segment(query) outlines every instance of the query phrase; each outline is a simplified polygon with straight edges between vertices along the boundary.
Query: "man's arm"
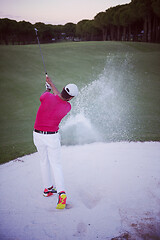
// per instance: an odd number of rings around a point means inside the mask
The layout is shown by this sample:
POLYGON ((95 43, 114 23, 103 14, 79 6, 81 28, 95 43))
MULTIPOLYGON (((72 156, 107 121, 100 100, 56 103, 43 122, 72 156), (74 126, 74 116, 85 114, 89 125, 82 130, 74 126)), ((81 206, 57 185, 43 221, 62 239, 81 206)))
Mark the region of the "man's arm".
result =
POLYGON ((46 81, 49 85, 50 84, 51 87, 54 95, 60 95, 60 93, 51 80, 47 75, 46 77, 46 81))

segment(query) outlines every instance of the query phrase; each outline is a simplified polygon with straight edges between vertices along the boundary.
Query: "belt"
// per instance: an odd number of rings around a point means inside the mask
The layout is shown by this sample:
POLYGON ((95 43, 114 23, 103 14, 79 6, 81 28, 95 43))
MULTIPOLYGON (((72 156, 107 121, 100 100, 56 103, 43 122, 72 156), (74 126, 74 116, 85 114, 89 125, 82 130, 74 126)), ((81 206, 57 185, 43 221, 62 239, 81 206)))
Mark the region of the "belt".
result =
POLYGON ((59 132, 57 131, 53 132, 49 131, 42 131, 35 129, 34 130, 35 132, 43 134, 54 134, 59 132))

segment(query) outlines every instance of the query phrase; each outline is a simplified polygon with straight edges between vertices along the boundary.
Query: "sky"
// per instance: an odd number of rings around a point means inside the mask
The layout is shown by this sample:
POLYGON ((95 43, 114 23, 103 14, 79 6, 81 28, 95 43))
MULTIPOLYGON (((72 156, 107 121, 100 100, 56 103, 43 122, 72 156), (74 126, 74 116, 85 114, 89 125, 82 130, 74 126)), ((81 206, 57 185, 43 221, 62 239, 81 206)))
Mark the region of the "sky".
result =
POLYGON ((94 18, 97 13, 104 11, 109 8, 115 6, 124 4, 132 2, 130 0, 0 0, 0 18, 6 18, 13 19, 19 21, 25 20, 30 22, 33 24, 37 22, 42 22, 46 24, 65 24, 69 22, 76 23, 84 19, 88 19, 90 20, 94 18))

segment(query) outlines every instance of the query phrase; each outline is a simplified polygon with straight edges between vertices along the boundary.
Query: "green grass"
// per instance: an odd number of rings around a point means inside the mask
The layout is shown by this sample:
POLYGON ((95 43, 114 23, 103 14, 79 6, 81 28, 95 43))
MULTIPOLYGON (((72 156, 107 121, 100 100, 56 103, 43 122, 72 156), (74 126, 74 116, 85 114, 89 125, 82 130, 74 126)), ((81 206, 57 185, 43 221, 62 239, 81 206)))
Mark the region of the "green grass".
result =
MULTIPOLYGON (((39 50, 38 45, 29 45, 25 46, 0 46, 0 90, 1 88, 0 101, 0 163, 3 163, 12 159, 34 152, 35 148, 32 141, 32 132, 35 118, 39 103, 39 96, 44 90, 45 78, 42 61, 39 50)), ((106 63, 106 57, 110 54, 116 54, 118 53, 121 58, 127 51, 137 55, 137 71, 140 71, 144 66, 144 65, 151 69, 151 75, 159 82, 160 70, 159 66, 160 60, 160 45, 156 44, 132 43, 110 42, 81 42, 79 43, 72 43, 50 44, 41 45, 47 70, 49 75, 54 81, 58 89, 61 90, 64 85, 70 82, 74 82, 81 88, 94 79, 101 73, 106 63)))

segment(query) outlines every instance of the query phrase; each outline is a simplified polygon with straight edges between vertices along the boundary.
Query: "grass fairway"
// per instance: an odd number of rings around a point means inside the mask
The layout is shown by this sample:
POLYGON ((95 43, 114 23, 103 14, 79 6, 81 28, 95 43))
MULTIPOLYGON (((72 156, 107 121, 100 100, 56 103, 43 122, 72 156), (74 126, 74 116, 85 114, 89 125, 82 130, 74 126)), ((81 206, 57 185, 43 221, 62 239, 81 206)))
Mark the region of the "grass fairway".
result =
MULTIPOLYGON (((29 45, 25 46, 0 46, 0 87, 1 91, 0 100, 0 163, 2 163, 30 153, 36 151, 32 141, 32 132, 35 118, 39 103, 39 96, 44 90, 45 78, 42 61, 39 50, 38 45, 29 45)), ((82 42, 78 43, 71 43, 49 44, 41 45, 47 70, 49 75, 54 81, 58 89, 61 90, 64 85, 70 82, 76 83, 80 89, 98 77, 105 67, 107 57, 116 54, 121 59, 127 53, 135 56, 134 66, 139 73, 139 77, 142 78, 146 68, 151 79, 154 79, 154 85, 156 81, 154 92, 157 88, 155 94, 157 94, 156 101, 160 99, 158 98, 160 83, 160 70, 159 66, 160 60, 160 45, 156 44, 133 43, 111 42, 82 42)), ((160 135, 157 128, 157 136, 152 139, 150 135, 147 140, 160 140, 160 135)), ((160 114, 157 106, 157 110, 160 120, 160 114)))

